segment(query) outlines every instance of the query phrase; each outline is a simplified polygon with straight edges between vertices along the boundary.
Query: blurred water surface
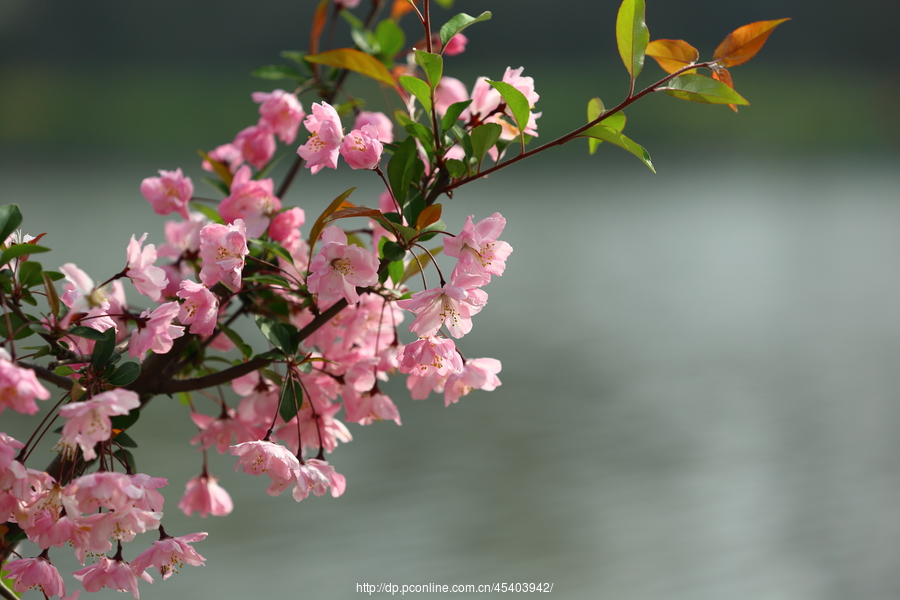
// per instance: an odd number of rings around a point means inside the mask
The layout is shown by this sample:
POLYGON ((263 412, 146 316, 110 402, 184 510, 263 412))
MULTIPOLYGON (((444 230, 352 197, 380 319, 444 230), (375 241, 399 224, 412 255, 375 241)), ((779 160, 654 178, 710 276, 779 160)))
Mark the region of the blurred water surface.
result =
MULTIPOLYGON (((200 471, 200 456, 186 441, 195 433, 185 408, 169 398, 156 398, 134 430, 141 471, 168 477, 165 529, 174 534, 209 530, 210 538, 197 546, 209 564, 141 589, 142 598, 351 598, 362 582, 429 583, 554 582, 553 595, 560 598, 787 599, 900 598, 900 296, 900 176, 891 160, 749 161, 702 163, 674 158, 658 162, 660 175, 629 168, 585 171, 583 163, 542 170, 519 166, 459 192, 445 204, 445 220, 456 229, 468 213, 482 218, 497 210, 509 220, 503 238, 515 247, 506 274, 486 288, 491 300, 460 345, 465 355, 501 358, 503 386, 491 393, 476 392, 445 410, 439 397, 412 403, 401 383, 391 390, 404 422, 351 427, 355 441, 329 457, 349 481, 343 498, 269 498, 262 480, 233 472, 231 457, 212 457, 211 468, 235 499, 235 512, 227 519, 188 520, 175 508, 186 480, 200 471)), ((49 267, 73 260, 100 281, 122 268, 128 237, 150 231, 150 241, 162 242, 161 222, 139 195, 138 183, 157 166, 127 164, 105 176, 79 167, 10 166, 0 165, 4 202, 19 202, 31 233, 46 231, 54 254, 39 257, 49 267)), ((286 203, 304 206, 309 221, 350 183, 330 172, 303 178, 286 203)), ((359 176, 362 187, 353 198, 361 204, 376 194, 375 183, 359 176)), ((20 438, 24 421, 6 412, 3 425, 20 438)))

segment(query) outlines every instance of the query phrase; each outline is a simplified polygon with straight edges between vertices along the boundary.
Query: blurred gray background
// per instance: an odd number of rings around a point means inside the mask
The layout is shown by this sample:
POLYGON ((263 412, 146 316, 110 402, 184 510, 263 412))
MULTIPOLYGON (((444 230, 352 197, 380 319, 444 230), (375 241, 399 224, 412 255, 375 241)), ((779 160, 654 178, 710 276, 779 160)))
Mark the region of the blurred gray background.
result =
MULTIPOLYGON (((891 53, 900 4, 884 2, 763 1, 743 3, 649 1, 647 19, 652 38, 684 38, 708 57, 727 32, 752 21, 789 17, 754 60, 733 70, 735 86, 752 104, 739 112, 654 96, 628 110, 627 134, 650 150, 658 175, 618 148, 603 146, 591 157, 580 141, 461 189, 444 207, 447 224, 500 211, 509 221, 504 237, 515 249, 505 275, 488 286, 490 302, 460 346, 467 356, 493 356, 503 361, 502 388, 474 393, 447 409, 439 397, 413 403, 401 383, 390 390, 404 422, 350 427, 355 439, 329 457, 349 481, 343 498, 269 498, 261 480, 232 472, 232 458, 212 456, 211 468, 236 501, 230 518, 187 519, 175 508, 186 480, 200 471, 200 455, 186 442, 195 432, 184 407, 166 397, 155 400, 135 429, 140 470, 169 478, 165 524, 169 533, 211 532, 198 548, 209 564, 141 588, 142 598, 354 598, 357 583, 436 583, 551 582, 560 598, 791 599, 898 598, 900 591, 900 261, 897 93, 900 83, 891 53)), ((0 187, 3 203, 19 202, 31 233, 47 232, 46 267, 74 261, 100 281, 121 269, 132 232, 161 243, 163 222, 138 193, 141 178, 181 166, 206 196, 196 150, 214 148, 257 119, 250 92, 281 85, 248 76, 256 66, 281 62, 277 52, 304 47, 314 3, 261 0, 251 3, 3 0, 0 4, 0 187)), ((613 26, 618 2, 457 1, 454 12, 494 11, 494 20, 471 27, 467 53, 446 60, 445 72, 471 84, 479 74, 498 78, 507 66, 524 66, 541 96, 540 141, 551 139, 584 122, 587 100, 597 95, 613 106, 627 90, 627 76, 616 54, 613 26)), ((309 221, 334 197, 355 184, 358 203, 375 202, 379 181, 344 167, 299 179, 283 201, 305 208, 309 221)), ((7 411, 1 429, 25 439, 27 422, 7 411)), ((662 71, 649 61, 639 83, 650 84, 662 71)), ((381 108, 380 92, 363 84, 357 89, 381 108)), ((72 571, 77 565, 58 549, 50 557, 72 571)), ((126 547, 126 559, 144 547, 138 543, 126 547)), ((454 13, 436 9, 437 25, 454 13)), ((407 18, 409 40, 419 36, 407 18)))

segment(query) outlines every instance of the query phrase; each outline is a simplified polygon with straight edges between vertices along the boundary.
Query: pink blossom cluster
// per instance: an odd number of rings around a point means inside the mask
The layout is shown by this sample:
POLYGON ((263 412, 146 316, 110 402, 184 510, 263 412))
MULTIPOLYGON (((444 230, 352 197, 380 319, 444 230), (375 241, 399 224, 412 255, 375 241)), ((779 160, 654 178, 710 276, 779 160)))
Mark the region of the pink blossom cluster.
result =
POLYGON ((393 138, 391 122, 381 113, 361 113, 354 124, 354 129, 345 136, 339 115, 333 107, 326 102, 313 104, 311 114, 306 117, 304 124, 310 135, 306 143, 298 148, 298 155, 305 160, 310 171, 315 174, 325 167, 337 169, 337 155, 341 155, 352 169, 375 169, 379 164, 383 150, 382 142, 389 143, 393 138))
MULTIPOLYGON (((4 521, 15 521, 30 541, 44 551, 38 557, 13 560, 4 565, 18 592, 37 587, 46 596, 66 597, 65 583, 49 557, 49 548, 71 545, 80 564, 85 565, 87 557, 107 554, 117 543, 118 551, 113 559, 103 555, 98 561, 74 572, 73 576, 90 592, 106 587, 130 592, 138 599, 137 577, 153 582, 147 571, 154 566, 164 578, 170 576, 175 566, 182 564, 201 565, 204 559, 189 545, 206 537, 205 532, 177 537, 166 536, 161 529, 161 538, 129 563, 122 560, 122 543, 132 542, 138 534, 160 528, 164 498, 158 490, 167 485, 166 479, 142 474, 131 474, 102 470, 76 477, 63 486, 47 472, 26 468, 16 453, 25 445, 4 433, 0 433, 0 517, 4 521)), ((139 405, 136 394, 123 390, 112 390, 85 400, 68 404, 61 409, 60 415, 66 419, 60 446, 81 448, 86 461, 93 458, 95 445, 109 440, 112 434, 109 424, 110 416, 126 413, 139 405)))

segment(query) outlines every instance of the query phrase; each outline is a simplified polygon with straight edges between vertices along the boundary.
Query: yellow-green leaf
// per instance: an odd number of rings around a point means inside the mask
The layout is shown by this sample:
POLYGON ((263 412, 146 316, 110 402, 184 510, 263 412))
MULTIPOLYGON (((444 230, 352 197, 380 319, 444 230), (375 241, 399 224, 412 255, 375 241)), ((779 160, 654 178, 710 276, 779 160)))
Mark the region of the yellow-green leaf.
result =
POLYGON ((618 49, 625 66, 631 76, 632 80, 636 78, 642 69, 644 61, 645 50, 649 42, 649 32, 645 23, 645 7, 644 0, 623 0, 618 12, 616 23, 616 33, 618 49))
POLYGON ((393 86, 395 82, 391 74, 381 62, 372 56, 353 48, 340 48, 306 56, 306 60, 310 62, 353 71, 383 83, 393 86))

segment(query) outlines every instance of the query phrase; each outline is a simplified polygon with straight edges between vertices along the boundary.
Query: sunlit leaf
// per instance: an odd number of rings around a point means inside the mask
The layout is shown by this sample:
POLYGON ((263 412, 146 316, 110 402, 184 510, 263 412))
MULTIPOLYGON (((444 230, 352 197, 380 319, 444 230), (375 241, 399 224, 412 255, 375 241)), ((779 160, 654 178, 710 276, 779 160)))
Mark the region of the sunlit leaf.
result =
POLYGON ((280 350, 286 355, 293 355, 297 350, 296 328, 291 325, 282 323, 265 317, 261 315, 255 315, 255 322, 257 326, 269 342, 276 348, 280 350))
POLYGON ((422 105, 425 111, 430 114, 432 106, 432 88, 424 81, 416 77, 408 76, 401 76, 398 81, 404 89, 412 95, 416 97, 422 105))
POLYGON ((500 81, 491 81, 486 81, 500 93, 512 113, 520 132, 520 135, 524 135, 524 131, 528 124, 530 113, 530 106, 528 100, 525 95, 511 84, 500 81))
POLYGON ((415 50, 415 61, 425 72, 432 90, 438 85, 442 76, 443 64, 443 60, 441 55, 418 50, 415 50))
POLYGON ((749 105, 748 101, 726 84, 709 77, 697 74, 685 74, 674 78, 670 81, 668 87, 664 88, 666 93, 674 97, 695 102, 714 104, 734 104, 749 105))
POLYGON ((645 55, 654 58, 659 63, 660 67, 668 73, 673 73, 696 62, 699 58, 699 51, 695 48, 683 40, 660 39, 650 42, 646 48, 645 55))
MULTIPOLYGON (((725 84, 734 90, 734 87, 730 72, 723 67, 721 68, 714 68, 712 72, 712 78, 725 84)), ((739 112, 736 104, 727 104, 735 113, 739 112)))
POLYGON ((468 169, 465 163, 457 159, 448 159, 444 163, 448 173, 454 179, 459 179, 466 176, 468 172, 468 169))
POLYGON ((354 48, 340 48, 306 56, 306 60, 310 62, 353 71, 383 83, 393 86, 395 82, 392 76, 383 63, 372 56, 354 48))
POLYGON ((475 23, 488 20, 493 16, 489 10, 481 13, 478 17, 473 17, 465 13, 458 14, 453 17, 440 28, 440 37, 443 49, 453 36, 475 23))
POLYGON ((714 52, 713 57, 719 64, 725 67, 731 67, 745 63, 754 57, 765 43, 772 30, 780 24, 791 19, 785 18, 783 19, 756 22, 740 27, 727 36, 714 52))
POLYGON ((478 162, 480 163, 489 150, 497 141, 502 131, 502 127, 498 124, 494 123, 487 123, 474 128, 471 132, 470 136, 473 150, 473 154, 478 162))
POLYGON ((21 244, 14 244, 10 246, 0 254, 0 265, 5 265, 13 259, 28 255, 47 252, 51 249, 33 244, 23 243, 21 244))
POLYGON ((346 201, 356 188, 355 187, 349 189, 333 200, 317 219, 312 226, 310 233, 309 243, 310 251, 309 249, 310 261, 313 256, 313 250, 318 239, 324 227, 324 219, 334 212, 342 208, 352 207, 356 205, 346 201))
POLYGON ((440 220, 442 209, 442 204, 434 204, 423 209, 419 214, 416 221, 416 229, 421 230, 440 220))
MULTIPOLYGON (((598 118, 603 112, 605 108, 601 99, 596 97, 590 100, 587 107, 587 116, 588 122, 591 122, 598 118)), ((597 147, 603 141, 592 137, 588 137, 589 147, 589 152, 592 156, 595 152, 597 147)))
POLYGON ((581 136, 588 137, 595 137, 601 140, 609 142, 618 146, 628 151, 637 157, 655 173, 655 169, 652 164, 649 154, 643 147, 621 133, 603 125, 595 125, 581 134, 581 136))
POLYGON ((649 42, 649 32, 645 23, 645 5, 644 0, 623 0, 617 15, 616 26, 616 34, 618 50, 625 66, 631 76, 632 80, 636 78, 641 71, 644 63, 645 50, 649 42))
POLYGON ((465 100, 467 101, 458 102, 450 105, 447 109, 441 121, 442 130, 446 132, 448 130, 457 122, 460 116, 469 105, 471 104, 472 100, 465 100))

